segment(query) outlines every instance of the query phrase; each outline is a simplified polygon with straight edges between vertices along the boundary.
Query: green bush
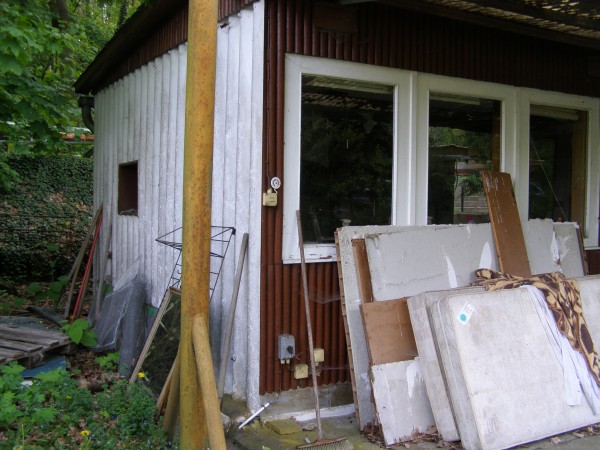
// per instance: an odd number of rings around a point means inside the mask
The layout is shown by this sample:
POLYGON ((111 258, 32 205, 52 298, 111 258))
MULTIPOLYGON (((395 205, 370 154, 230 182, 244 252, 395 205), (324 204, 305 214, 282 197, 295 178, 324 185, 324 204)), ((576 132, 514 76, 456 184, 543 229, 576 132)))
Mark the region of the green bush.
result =
POLYGON ((87 158, 73 157, 54 157, 44 156, 38 157, 8 156, 7 164, 18 174, 20 181, 9 190, 0 190, 0 278, 8 278, 18 281, 54 281, 58 275, 68 273, 91 223, 93 196, 93 161, 87 158))

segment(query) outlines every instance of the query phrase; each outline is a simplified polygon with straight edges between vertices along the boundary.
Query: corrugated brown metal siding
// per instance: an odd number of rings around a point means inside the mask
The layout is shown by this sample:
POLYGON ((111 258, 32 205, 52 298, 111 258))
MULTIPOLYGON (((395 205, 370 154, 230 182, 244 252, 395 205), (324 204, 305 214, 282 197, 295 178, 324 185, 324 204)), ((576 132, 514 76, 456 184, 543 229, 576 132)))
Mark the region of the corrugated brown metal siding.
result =
MULTIPOLYGON (((600 96, 600 83, 586 75, 588 56, 593 55, 592 51, 506 33, 373 3, 350 6, 343 12, 355 13, 356 33, 317 29, 315 19, 322 23, 322 16, 315 16, 315 3, 308 0, 266 0, 265 34, 266 55, 265 66, 264 190, 270 177, 283 175, 284 58, 285 52, 372 64, 471 79, 593 96, 600 96)), ((307 348, 299 265, 282 265, 282 207, 263 209, 261 303, 261 365, 260 394, 295 388, 296 383, 290 373, 277 362, 277 336, 283 332, 296 336, 300 362, 307 362, 307 348)), ((337 368, 322 374, 322 383, 334 383, 348 380, 346 348, 339 301, 322 304, 312 302, 313 328, 316 336, 315 345, 325 348, 326 366, 337 368)), ((312 292, 329 300, 340 296, 335 263, 309 264, 309 281, 312 292)), ((285 179, 279 199, 285 202, 285 179)))
POLYGON ((600 274, 600 249, 595 249, 593 250, 587 250, 586 253, 587 262, 588 266, 589 274, 592 275, 600 274))

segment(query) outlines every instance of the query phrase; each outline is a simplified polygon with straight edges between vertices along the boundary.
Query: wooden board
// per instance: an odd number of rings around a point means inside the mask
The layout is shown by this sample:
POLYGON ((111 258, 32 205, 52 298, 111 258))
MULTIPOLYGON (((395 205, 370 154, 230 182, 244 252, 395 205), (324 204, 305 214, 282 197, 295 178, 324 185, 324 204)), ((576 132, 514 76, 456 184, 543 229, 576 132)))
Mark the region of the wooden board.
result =
POLYGON ((27 368, 31 368, 42 363, 48 354, 55 352, 63 353, 70 352, 74 344, 68 336, 59 330, 45 330, 37 329, 22 325, 18 325, 0 324, 0 365, 9 363, 11 361, 15 360, 27 368))
POLYGON ((509 274, 526 277, 532 276, 520 220, 510 174, 501 172, 482 171, 481 175, 485 194, 487 199, 490 218, 501 271, 509 274))
POLYGON ((337 230, 334 235, 336 247, 336 259, 338 270, 338 277, 341 302, 341 310, 345 334, 346 347, 348 356, 350 375, 350 379, 356 416, 361 430, 365 426, 367 422, 361 422, 361 417, 366 420, 367 416, 371 421, 374 417, 374 411, 371 404, 367 414, 364 413, 364 408, 361 404, 358 391, 354 365, 354 360, 351 342, 350 329, 346 300, 344 276, 344 270, 348 271, 350 268, 344 269, 343 267, 348 265, 348 261, 349 257, 346 250, 346 261, 342 261, 339 236, 337 230))
POLYGON ((417 356, 417 348, 408 310, 407 299, 402 299, 368 303, 360 305, 371 365, 376 365, 411 360, 417 356))
POLYGON ((365 240, 363 239, 352 239, 352 244, 356 268, 358 285, 361 297, 361 302, 366 303, 373 302, 373 294, 366 247, 365 240))

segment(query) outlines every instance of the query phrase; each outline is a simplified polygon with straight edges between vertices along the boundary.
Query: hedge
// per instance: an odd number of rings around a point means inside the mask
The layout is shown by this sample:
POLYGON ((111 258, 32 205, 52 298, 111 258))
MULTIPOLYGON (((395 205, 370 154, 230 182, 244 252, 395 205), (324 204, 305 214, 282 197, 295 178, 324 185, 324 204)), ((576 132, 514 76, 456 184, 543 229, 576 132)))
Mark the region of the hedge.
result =
POLYGON ((74 157, 52 157, 8 156, 7 161, 8 165, 19 174, 20 181, 8 192, 0 192, 0 277, 19 282, 42 281, 50 281, 61 275, 68 273, 91 222, 93 198, 93 159, 74 157))

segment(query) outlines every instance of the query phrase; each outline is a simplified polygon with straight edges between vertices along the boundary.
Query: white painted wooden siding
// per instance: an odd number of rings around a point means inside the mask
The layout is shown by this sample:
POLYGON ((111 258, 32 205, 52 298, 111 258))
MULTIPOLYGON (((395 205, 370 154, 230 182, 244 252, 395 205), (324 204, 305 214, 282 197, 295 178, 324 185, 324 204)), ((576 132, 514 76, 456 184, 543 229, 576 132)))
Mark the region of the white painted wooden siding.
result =
MULTIPOLYGON (((186 45, 181 45, 103 90, 95 98, 95 129, 94 200, 96 207, 103 201, 106 221, 101 238, 103 244, 109 219, 113 224, 112 257, 107 269, 113 284, 139 261, 138 272, 147 276, 152 305, 158 306, 167 287, 178 252, 154 240, 182 225, 183 171, 183 148, 186 70, 186 45), (118 165, 138 160, 138 217, 117 215, 118 165)), ((226 25, 218 28, 213 166, 212 225, 236 227, 236 234, 230 245, 211 304, 211 344, 216 369, 219 365, 221 346, 225 331, 243 234, 249 232, 249 247, 237 304, 233 339, 230 352, 226 391, 238 398, 246 398, 250 409, 256 409, 260 402, 258 394, 260 328, 260 253, 262 150, 264 2, 257 2, 228 20, 226 25)))
MULTIPOLYGON (((264 3, 260 1, 253 4, 228 20, 228 25, 218 29, 217 40, 217 61, 215 107, 215 133, 213 167, 212 223, 236 227, 236 238, 224 263, 220 288, 211 301, 211 321, 221 326, 211 327, 211 340, 213 353, 221 347, 215 343, 222 342, 232 296, 234 275, 238 262, 243 233, 249 233, 249 247, 238 297, 225 391, 239 398, 246 398, 248 406, 253 411, 261 405, 258 393, 260 342, 260 294, 262 182, 263 78, 264 50, 264 3)), ((219 361, 218 354, 214 354, 214 360, 219 361)))
MULTIPOLYGON (((112 222, 112 258, 109 263, 108 270, 112 283, 116 283, 133 264, 139 264, 139 272, 146 276, 152 304, 158 306, 167 286, 178 254, 176 250, 154 241, 159 237, 181 226, 182 206, 183 139, 185 92, 185 79, 186 63, 186 46, 182 45, 130 74, 97 94, 95 101, 95 131, 94 198, 96 207, 102 202, 104 206, 104 233, 108 228, 108 223, 112 222), (138 216, 117 215, 118 175, 119 164, 138 162, 138 216)), ((105 232, 101 240, 104 246, 105 232)))

